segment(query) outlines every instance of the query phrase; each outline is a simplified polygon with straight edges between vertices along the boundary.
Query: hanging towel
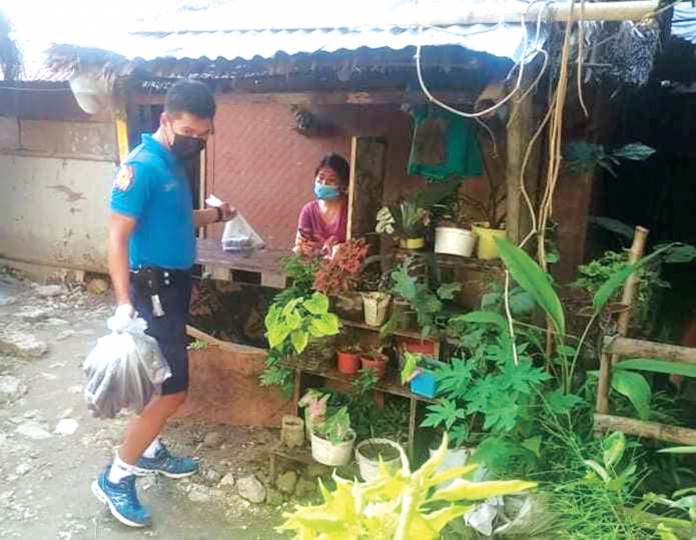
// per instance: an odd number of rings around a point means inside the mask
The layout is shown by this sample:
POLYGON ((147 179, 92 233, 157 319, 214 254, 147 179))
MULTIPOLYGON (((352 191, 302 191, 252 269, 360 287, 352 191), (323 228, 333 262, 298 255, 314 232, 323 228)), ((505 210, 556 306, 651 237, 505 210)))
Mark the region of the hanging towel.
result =
POLYGON ((431 104, 417 106, 413 113, 415 126, 407 172, 413 176, 423 176, 430 180, 444 180, 451 176, 474 177, 482 175, 481 149, 476 127, 472 120, 455 115, 431 104))

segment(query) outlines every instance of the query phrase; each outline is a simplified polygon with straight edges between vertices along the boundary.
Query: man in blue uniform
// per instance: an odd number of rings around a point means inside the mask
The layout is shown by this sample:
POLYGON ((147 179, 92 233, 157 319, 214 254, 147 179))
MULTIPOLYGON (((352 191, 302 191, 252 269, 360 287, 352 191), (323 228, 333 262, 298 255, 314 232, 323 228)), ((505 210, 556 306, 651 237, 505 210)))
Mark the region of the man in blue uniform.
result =
POLYGON ((166 421, 184 402, 188 385, 188 366, 186 329, 192 282, 191 270, 195 259, 195 228, 230 219, 237 213, 228 204, 194 212, 192 194, 182 163, 202 150, 211 131, 216 106, 211 92, 202 82, 182 81, 173 85, 167 94, 158 130, 152 135, 143 135, 141 144, 128 156, 114 181, 109 222, 109 265, 117 306, 115 315, 109 321, 110 329, 121 331, 136 313, 148 323, 148 333, 156 338, 173 374, 164 382, 161 393, 148 404, 141 415, 130 419, 123 443, 111 465, 92 483, 92 490, 118 520, 129 526, 141 527, 150 524, 150 514, 140 505, 135 487, 135 475, 158 474, 180 479, 197 471, 197 464, 191 459, 172 456, 159 439, 159 434, 166 421))

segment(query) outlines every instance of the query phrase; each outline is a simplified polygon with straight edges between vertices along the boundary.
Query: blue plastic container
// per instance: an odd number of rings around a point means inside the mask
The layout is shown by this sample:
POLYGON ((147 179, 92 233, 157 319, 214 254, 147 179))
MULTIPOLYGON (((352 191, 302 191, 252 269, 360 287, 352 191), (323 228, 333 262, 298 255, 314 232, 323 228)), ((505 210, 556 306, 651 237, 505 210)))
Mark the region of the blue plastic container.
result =
POLYGON ((425 369, 424 372, 415 377, 410 383, 410 389, 412 393, 431 399, 435 397, 437 389, 437 385, 433 371, 429 369, 425 369))

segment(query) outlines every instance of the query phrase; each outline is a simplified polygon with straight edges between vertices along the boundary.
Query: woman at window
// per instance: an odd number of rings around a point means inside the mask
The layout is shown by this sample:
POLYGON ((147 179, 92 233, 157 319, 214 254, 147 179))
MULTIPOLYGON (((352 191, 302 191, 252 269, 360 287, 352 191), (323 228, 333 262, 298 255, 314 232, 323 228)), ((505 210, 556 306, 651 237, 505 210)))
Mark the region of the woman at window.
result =
POLYGON ((314 192, 316 199, 306 204, 300 212, 297 235, 294 249, 295 253, 306 253, 322 248, 328 244, 345 242, 347 227, 347 192, 349 180, 349 164, 344 158, 336 154, 331 154, 324 157, 316 168, 314 182, 314 192))

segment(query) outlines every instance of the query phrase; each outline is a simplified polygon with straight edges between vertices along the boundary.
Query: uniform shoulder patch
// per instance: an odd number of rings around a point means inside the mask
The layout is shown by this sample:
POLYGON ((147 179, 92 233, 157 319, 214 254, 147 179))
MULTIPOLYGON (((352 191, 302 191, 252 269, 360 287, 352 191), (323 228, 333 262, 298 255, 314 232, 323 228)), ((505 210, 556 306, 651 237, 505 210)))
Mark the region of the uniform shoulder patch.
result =
POLYGON ((120 168, 115 178, 113 186, 116 189, 120 191, 127 191, 133 183, 134 173, 133 165, 125 164, 120 167, 120 168))

